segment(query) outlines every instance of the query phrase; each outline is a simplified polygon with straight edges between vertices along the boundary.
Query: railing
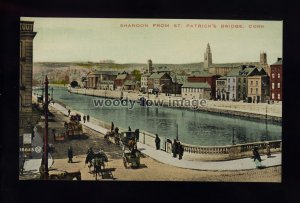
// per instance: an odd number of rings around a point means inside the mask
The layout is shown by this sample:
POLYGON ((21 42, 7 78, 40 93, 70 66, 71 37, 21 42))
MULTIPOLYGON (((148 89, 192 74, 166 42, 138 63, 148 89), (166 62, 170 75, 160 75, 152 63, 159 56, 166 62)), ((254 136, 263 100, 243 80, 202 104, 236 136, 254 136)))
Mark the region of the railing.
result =
POLYGON ((250 143, 233 145, 221 146, 201 146, 186 144, 182 143, 185 152, 193 154, 230 154, 228 155, 239 154, 244 155, 248 152, 252 152, 253 148, 257 146, 261 153, 266 153, 267 145, 269 144, 271 150, 276 151, 281 151, 282 144, 282 140, 276 140, 274 141, 256 142, 250 143))

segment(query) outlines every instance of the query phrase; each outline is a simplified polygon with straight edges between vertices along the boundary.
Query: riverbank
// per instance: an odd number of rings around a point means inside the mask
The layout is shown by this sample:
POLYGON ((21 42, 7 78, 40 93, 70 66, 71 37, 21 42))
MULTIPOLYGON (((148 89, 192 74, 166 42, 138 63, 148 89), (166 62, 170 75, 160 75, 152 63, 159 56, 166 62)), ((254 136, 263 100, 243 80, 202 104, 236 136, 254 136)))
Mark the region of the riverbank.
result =
MULTIPOLYGON (((252 155, 252 150, 254 146, 258 146, 260 150, 260 154, 266 154, 266 147, 268 143, 272 153, 281 153, 281 140, 276 140, 274 141, 267 141, 250 143, 233 145, 221 146, 200 146, 182 143, 181 143, 184 147, 184 151, 185 151, 183 159, 193 162, 196 161, 207 162, 207 161, 212 163, 215 161, 232 161, 240 159, 249 159, 252 155)), ((152 149, 155 149, 155 135, 140 129, 139 144, 143 149, 148 149, 145 154, 149 151, 153 151, 152 149)), ((105 122, 91 117, 89 122, 80 122, 84 125, 104 135, 109 131, 111 127, 110 123, 105 122)), ((70 108, 60 103, 56 103, 51 105, 52 107, 61 112, 65 115, 68 115, 68 110, 70 108)), ((169 157, 171 153, 171 147, 170 143, 166 143, 164 138, 161 142, 161 148, 164 149, 161 153, 168 154, 169 157)), ((72 114, 77 114, 84 115, 83 113, 72 109, 72 114)), ((281 155, 275 162, 277 163, 281 163, 281 155)), ((126 131, 126 129, 120 127, 120 131, 126 131)), ((157 157, 161 158, 163 155, 158 154, 157 157)), ((155 151, 155 153, 160 153, 155 151)), ((248 162, 249 160, 245 161, 248 162)))
POLYGON ((282 122, 282 104, 280 103, 269 104, 261 103, 256 104, 250 103, 237 102, 227 101, 220 101, 206 100, 204 107, 200 103, 196 106, 191 103, 188 105, 180 106, 177 101, 183 101, 181 97, 173 95, 171 96, 159 95, 157 98, 156 95, 146 94, 142 94, 135 92, 131 91, 127 92, 92 89, 88 89, 70 88, 70 92, 78 94, 94 96, 116 99, 124 98, 129 100, 136 101, 142 96, 148 99, 161 104, 166 107, 188 109, 195 111, 202 111, 220 115, 225 115, 244 118, 253 119, 266 120, 272 122, 282 122))

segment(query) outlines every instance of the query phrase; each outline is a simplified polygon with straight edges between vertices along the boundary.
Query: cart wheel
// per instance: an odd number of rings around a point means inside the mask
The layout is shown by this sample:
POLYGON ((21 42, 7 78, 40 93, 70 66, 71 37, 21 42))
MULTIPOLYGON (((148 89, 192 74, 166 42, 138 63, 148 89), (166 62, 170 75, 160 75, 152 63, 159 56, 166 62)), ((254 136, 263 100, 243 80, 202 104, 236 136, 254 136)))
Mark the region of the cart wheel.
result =
POLYGON ((127 158, 123 157, 123 163, 125 168, 127 169, 127 164, 126 159, 127 158))

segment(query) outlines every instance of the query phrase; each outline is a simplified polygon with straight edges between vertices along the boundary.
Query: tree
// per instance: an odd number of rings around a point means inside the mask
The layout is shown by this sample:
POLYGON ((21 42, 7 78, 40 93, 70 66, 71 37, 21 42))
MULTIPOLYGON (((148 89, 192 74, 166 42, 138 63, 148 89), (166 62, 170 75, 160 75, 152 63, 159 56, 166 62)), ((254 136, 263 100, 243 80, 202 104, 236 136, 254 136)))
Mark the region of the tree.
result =
POLYGON ((70 84, 72 88, 74 88, 78 86, 78 82, 76 81, 72 81, 70 84))
POLYGON ((141 79, 141 75, 140 71, 135 69, 135 71, 134 69, 131 73, 135 78, 136 81, 140 81, 141 79))

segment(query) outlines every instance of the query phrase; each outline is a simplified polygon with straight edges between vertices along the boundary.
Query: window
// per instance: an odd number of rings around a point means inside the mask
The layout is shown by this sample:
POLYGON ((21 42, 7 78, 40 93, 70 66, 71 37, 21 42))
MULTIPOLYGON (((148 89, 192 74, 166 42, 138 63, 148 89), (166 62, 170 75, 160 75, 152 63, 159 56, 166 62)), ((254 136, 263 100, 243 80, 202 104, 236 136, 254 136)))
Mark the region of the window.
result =
POLYGON ((272 77, 273 79, 275 74, 273 73, 272 73, 272 77))
POLYGON ((251 86, 253 85, 253 81, 250 82, 251 86))
POLYGON ((278 100, 282 99, 279 97, 282 95, 278 94, 277 97, 278 100))
POLYGON ((273 92, 272 95, 272 99, 275 99, 275 96, 273 92))
POLYGON ((246 83, 246 78, 243 79, 244 83, 246 83))
POLYGON ((228 85, 228 91, 230 91, 230 85, 228 85))
POLYGON ((230 83, 230 78, 228 78, 228 83, 230 83))
POLYGON ((280 77, 280 73, 278 73, 278 80, 280 77))
POLYGON ((258 88, 256 88, 256 94, 258 94, 258 88))
POLYGON ((233 84, 235 82, 235 78, 233 78, 233 84))
POLYGON ((256 86, 258 86, 258 81, 256 81, 256 86))
POLYGON ((233 92, 235 90, 235 86, 233 86, 232 88, 233 92))
POLYGON ((281 89, 280 88, 280 83, 277 83, 277 88, 281 89))
POLYGON ((251 87, 250 91, 252 95, 253 92, 253 89, 251 87))
POLYGON ((275 89, 275 85, 276 84, 272 83, 272 89, 275 89))

